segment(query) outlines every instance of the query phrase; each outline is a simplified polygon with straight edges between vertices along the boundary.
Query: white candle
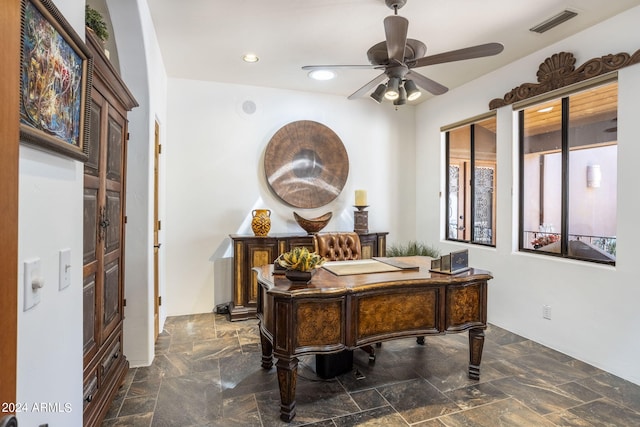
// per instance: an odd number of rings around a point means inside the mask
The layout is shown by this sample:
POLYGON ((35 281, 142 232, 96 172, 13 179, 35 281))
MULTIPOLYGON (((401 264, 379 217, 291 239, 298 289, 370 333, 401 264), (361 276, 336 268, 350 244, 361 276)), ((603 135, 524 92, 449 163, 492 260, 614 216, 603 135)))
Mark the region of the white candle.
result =
POLYGON ((367 204, 367 195, 366 190, 355 190, 355 205, 358 206, 366 206, 367 204))

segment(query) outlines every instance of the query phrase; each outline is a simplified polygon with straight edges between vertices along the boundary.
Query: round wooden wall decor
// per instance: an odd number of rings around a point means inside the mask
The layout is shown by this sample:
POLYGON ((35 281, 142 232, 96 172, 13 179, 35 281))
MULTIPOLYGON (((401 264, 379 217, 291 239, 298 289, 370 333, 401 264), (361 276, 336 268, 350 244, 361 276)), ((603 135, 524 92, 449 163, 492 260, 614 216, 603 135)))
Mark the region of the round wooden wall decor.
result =
POLYGON ((267 146, 264 159, 265 171, 268 183, 273 192, 285 202, 292 206, 302 208, 316 208, 326 205, 337 197, 344 187, 348 174, 349 166, 348 155, 341 140, 330 128, 313 121, 296 121, 282 127, 273 136, 267 146))

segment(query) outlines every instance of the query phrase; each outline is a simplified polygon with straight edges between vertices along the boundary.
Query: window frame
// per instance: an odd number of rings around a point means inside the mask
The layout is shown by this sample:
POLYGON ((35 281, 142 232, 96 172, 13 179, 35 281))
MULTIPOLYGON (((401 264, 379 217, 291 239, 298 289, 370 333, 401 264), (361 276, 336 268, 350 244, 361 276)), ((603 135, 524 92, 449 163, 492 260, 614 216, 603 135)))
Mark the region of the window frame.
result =
MULTIPOLYGON (((497 132, 495 133, 496 137, 495 145, 496 149, 496 158, 493 164, 493 181, 492 214, 491 228, 492 234, 492 243, 487 243, 476 240, 474 221, 476 213, 476 167, 489 167, 490 162, 483 160, 478 161, 476 154, 476 131, 475 126, 480 123, 493 119, 497 126, 497 114, 495 110, 490 112, 461 121, 441 128, 441 132, 445 133, 445 204, 444 227, 444 237, 447 241, 463 243, 495 248, 497 240, 496 232, 497 226, 497 172, 498 168, 497 159, 497 132), (462 164, 460 164, 460 172, 468 174, 469 186, 469 194, 465 196, 465 203, 469 203, 469 240, 449 237, 449 208, 450 168, 452 165, 450 154, 451 150, 450 132, 459 129, 469 126, 469 166, 462 172, 462 164)), ((467 221, 465 211, 465 224, 467 221)))
MULTIPOLYGON (((542 96, 532 98, 513 104, 513 111, 517 113, 518 139, 518 230, 518 251, 543 256, 549 256, 612 266, 616 266, 616 260, 608 261, 575 256, 569 254, 570 231, 569 222, 570 218, 569 201, 569 167, 571 147, 569 133, 570 127, 570 105, 569 100, 572 95, 612 84, 618 84, 617 72, 585 81, 546 93, 542 96), (525 237, 525 188, 525 127, 524 118, 525 110, 535 105, 554 100, 560 100, 562 108, 560 133, 561 137, 561 182, 560 239, 560 252, 540 251, 526 247, 525 237)), ((618 110, 619 101, 616 101, 616 113, 618 110)))

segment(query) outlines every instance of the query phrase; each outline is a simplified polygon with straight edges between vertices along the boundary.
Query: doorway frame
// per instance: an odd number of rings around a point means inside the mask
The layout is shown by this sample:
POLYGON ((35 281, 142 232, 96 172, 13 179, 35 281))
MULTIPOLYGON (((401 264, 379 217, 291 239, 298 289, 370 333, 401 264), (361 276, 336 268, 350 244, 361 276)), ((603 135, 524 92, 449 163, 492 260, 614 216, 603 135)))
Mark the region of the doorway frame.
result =
POLYGON ((0 218, 0 233, 4 242, 0 247, 0 294, 0 313, 2 313, 2 328, 0 328, 0 340, 3 344, 0 348, 0 370, 2 377, 0 384, 0 402, 15 402, 17 379, 17 334, 18 278, 18 242, 19 158, 19 107, 21 23, 21 0, 7 0, 3 5, 3 10, 0 14, 0 49, 3 53, 0 63, 0 97, 3 101, 0 105, 0 140, 2 144, 2 154, 0 158, 0 182, 4 183, 0 196, 0 204, 2 211, 0 218))

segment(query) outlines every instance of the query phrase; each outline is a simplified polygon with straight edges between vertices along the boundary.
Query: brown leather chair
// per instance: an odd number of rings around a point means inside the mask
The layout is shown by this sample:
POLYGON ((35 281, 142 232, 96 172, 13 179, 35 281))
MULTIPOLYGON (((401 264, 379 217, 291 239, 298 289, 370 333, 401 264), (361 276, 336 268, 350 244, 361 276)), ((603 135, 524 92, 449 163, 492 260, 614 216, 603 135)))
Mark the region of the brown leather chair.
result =
POLYGON ((314 251, 325 258, 328 261, 335 261, 356 260, 361 259, 362 255, 361 243, 358 234, 354 232, 331 232, 329 233, 319 233, 314 235, 314 251))
MULTIPOLYGON (((313 239, 314 243, 314 251, 325 258, 328 261, 338 261, 357 260, 362 258, 362 252, 360 240, 358 234, 354 232, 326 232, 315 234, 313 239)), ((360 348, 369 354, 369 361, 375 362, 375 350, 372 346, 368 345, 360 348)))

